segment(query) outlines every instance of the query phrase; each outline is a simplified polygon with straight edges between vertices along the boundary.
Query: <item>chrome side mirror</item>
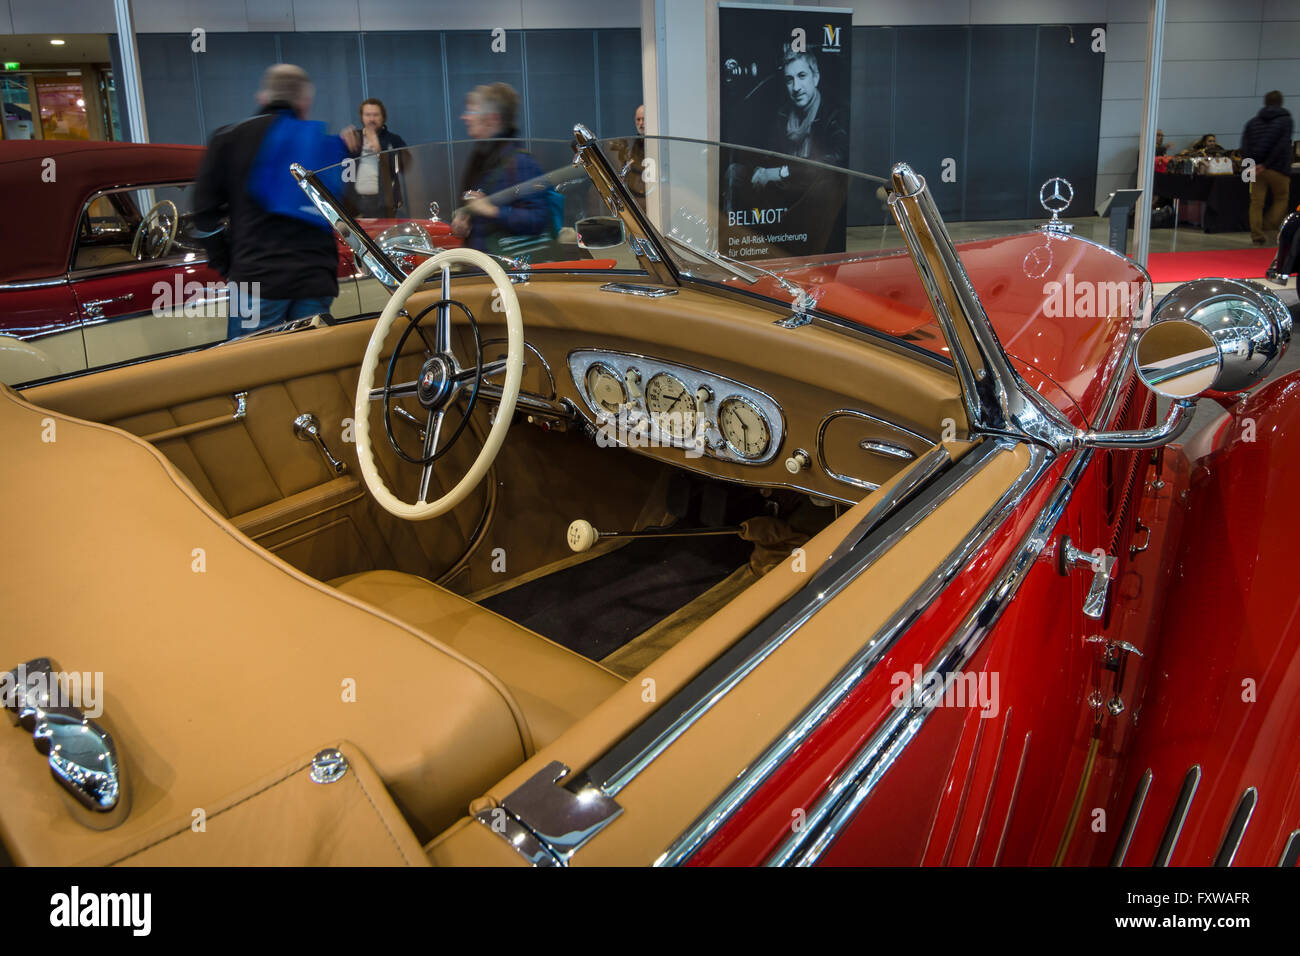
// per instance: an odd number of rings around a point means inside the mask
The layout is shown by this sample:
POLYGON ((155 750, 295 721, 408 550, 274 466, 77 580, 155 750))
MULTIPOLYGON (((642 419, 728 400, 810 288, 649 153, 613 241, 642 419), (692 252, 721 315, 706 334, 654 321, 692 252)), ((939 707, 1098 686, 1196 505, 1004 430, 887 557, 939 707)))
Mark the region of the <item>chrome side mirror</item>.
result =
POLYGON ((575 225, 578 246, 583 249, 592 250, 600 250, 612 248, 622 245, 626 240, 626 231, 621 220, 615 217, 597 216, 579 220, 575 225))
POLYGON ((1253 282, 1225 279, 1197 279, 1177 287, 1160 301, 1150 326, 1140 334, 1133 360, 1138 376, 1149 389, 1173 401, 1164 422, 1149 429, 1107 432, 1089 431, 1077 433, 1072 440, 1073 447, 1112 448, 1155 448, 1175 439, 1189 426, 1197 397, 1212 391, 1236 393, 1256 385, 1274 368, 1289 343, 1293 326, 1291 313, 1275 294, 1253 282))
POLYGON ((1138 375, 1151 391, 1172 399, 1189 399, 1211 390, 1230 393, 1244 391, 1261 381, 1275 366, 1289 343, 1293 326, 1290 312, 1275 294, 1252 282, 1226 279, 1201 279, 1182 284, 1163 298, 1156 310, 1150 327, 1141 334, 1134 359, 1138 375))

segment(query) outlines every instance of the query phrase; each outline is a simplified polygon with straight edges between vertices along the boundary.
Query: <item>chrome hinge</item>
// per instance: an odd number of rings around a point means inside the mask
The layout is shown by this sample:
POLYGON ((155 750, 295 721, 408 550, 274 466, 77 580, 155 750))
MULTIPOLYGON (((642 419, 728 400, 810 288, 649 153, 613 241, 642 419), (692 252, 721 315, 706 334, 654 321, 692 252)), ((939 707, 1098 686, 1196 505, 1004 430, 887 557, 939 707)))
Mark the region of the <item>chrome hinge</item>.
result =
POLYGON ((575 792, 559 785, 572 771, 560 761, 553 761, 501 801, 500 805, 479 811, 473 818, 496 832, 533 866, 566 866, 573 853, 622 812, 622 808, 594 785, 587 784, 575 792))
POLYGON ((130 810, 130 796, 121 755, 111 735, 80 710, 81 698, 90 691, 82 684, 83 675, 66 675, 51 658, 39 658, 25 662, 0 676, 0 696, 14 723, 31 732, 36 749, 47 758, 49 769, 56 782, 74 799, 67 804, 80 824, 99 830, 111 828, 122 822, 130 810))
POLYGON ((1059 554, 1059 572, 1063 575, 1068 575, 1070 570, 1078 568, 1092 568, 1093 578, 1083 605, 1083 613, 1090 618, 1099 619, 1103 616, 1108 598, 1108 588, 1116 557, 1102 553, 1085 552, 1076 547, 1068 536, 1062 536, 1059 554))

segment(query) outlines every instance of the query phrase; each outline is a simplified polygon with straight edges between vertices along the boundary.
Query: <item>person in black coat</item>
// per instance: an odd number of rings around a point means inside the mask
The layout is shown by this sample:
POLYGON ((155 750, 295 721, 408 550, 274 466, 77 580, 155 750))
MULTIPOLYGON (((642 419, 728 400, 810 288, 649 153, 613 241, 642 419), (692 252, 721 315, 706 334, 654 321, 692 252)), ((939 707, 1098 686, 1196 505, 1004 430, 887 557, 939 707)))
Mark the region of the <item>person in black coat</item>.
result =
POLYGON ((1280 91, 1272 91, 1265 95, 1263 108, 1245 125, 1241 140, 1241 155, 1255 161, 1255 178, 1251 185, 1250 225, 1253 243, 1263 245, 1268 235, 1277 230, 1287 210, 1290 187, 1290 173, 1292 153, 1293 122, 1290 112, 1283 107, 1283 97, 1280 91), (1273 197, 1266 213, 1265 200, 1269 192, 1273 197))
POLYGON ((336 165, 359 146, 359 136, 351 126, 337 136, 328 136, 323 125, 306 122, 315 91, 305 70, 289 64, 278 64, 266 69, 257 99, 261 108, 255 116, 217 131, 210 140, 195 183, 195 226, 204 233, 210 265, 232 285, 228 324, 229 339, 283 322, 326 312, 338 292, 338 248, 330 224, 307 201, 288 170, 290 162, 300 162, 312 170, 336 165))

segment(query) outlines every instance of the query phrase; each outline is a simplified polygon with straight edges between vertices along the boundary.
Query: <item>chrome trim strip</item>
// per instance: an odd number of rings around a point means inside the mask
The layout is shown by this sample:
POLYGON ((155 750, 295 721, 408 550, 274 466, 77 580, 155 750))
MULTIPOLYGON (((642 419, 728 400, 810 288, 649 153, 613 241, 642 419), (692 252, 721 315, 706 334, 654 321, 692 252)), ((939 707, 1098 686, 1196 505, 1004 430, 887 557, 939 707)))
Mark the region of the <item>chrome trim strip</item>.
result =
POLYGON ((64 276, 46 279, 26 281, 17 281, 0 283, 0 291, 53 287, 68 284, 70 280, 65 274, 64 276))
MULTIPOLYGON (((924 583, 783 733, 758 756, 662 854, 655 865, 678 865, 689 858, 809 735, 828 713, 844 699, 937 594, 946 586, 1036 479, 1048 456, 1047 451, 1035 448, 1028 469, 924 583)), ((973 476, 1009 443, 985 442, 954 464, 948 473, 966 471, 958 480, 931 482, 917 508, 903 521, 880 521, 897 502, 883 501, 880 514, 869 512, 861 525, 846 537, 808 587, 818 588, 823 573, 836 574, 836 566, 862 546, 870 551, 850 569, 850 581, 931 512, 935 506, 973 476), (869 540, 875 531, 883 537, 878 541, 869 540)), ((937 447, 916 463, 916 476, 910 487, 896 486, 892 493, 904 501, 935 474, 946 452, 937 447)), ((835 593, 821 592, 817 596, 829 600, 849 582, 837 579, 835 593)))
POLYGON ((1152 864, 1153 868, 1168 866, 1186 820, 1189 809, 1198 787, 1202 774, 1201 765, 1194 765, 1187 773, 1152 864))
MULTIPOLYGON (((764 864, 770 866, 811 866, 823 855, 928 717, 932 709, 922 705, 897 708, 870 737, 853 761, 834 779, 806 817, 801 832, 792 834, 764 864)), ((1073 487, 1063 476, 1053 491, 1054 500, 1042 512, 1005 567, 924 671, 945 675, 961 669, 973 656, 1001 616, 1049 538, 1073 487)), ((977 530, 930 580, 929 587, 915 594, 891 623, 891 640, 908 628, 1008 514, 1040 479, 1055 458, 1045 448, 1030 445, 1032 457, 1030 465, 977 530)))
POLYGON ((1153 772, 1149 767, 1140 779, 1133 796, 1115 848, 1111 856, 1110 865, 1114 867, 1122 866, 1127 853, 1153 778, 1153 772))
POLYGON ((1257 789, 1252 786, 1243 792, 1214 861, 1214 866, 1231 867, 1258 802, 1257 789))
POLYGON ((1278 867, 1296 867, 1300 856, 1300 829, 1295 829, 1289 836, 1278 862, 1278 867))
POLYGON ((950 467, 937 471, 932 481, 919 491, 916 507, 888 515, 841 553, 833 553, 812 578, 710 665, 665 702, 628 735, 593 764, 585 774, 607 794, 616 794, 713 706, 889 548, 925 518, 938 503, 976 475, 999 450, 991 443, 973 450, 950 467))

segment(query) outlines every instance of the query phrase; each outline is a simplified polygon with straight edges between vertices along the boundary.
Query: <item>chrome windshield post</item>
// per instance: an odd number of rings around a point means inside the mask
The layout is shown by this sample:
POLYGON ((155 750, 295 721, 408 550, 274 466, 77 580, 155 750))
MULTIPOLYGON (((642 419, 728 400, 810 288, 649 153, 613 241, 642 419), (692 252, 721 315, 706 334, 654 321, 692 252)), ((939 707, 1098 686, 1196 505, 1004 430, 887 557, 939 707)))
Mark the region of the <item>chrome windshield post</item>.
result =
POLYGON ((321 184, 315 174, 297 163, 292 163, 289 170, 308 197, 329 223, 338 235, 351 249, 357 261, 390 292, 394 292, 405 278, 404 273, 369 235, 364 232, 348 214, 341 209, 335 199, 321 184))
POLYGON ((972 431, 1028 438, 1060 452, 1074 446, 1076 431, 1063 414, 1028 385, 1014 369, 973 287, 923 178, 906 163, 897 163, 892 170, 893 189, 888 200, 946 340, 960 382, 963 401, 972 431))
POLYGON ((598 147, 594 135, 584 124, 578 123, 573 129, 576 154, 573 163, 582 165, 611 211, 620 219, 629 237, 628 243, 652 282, 672 289, 681 285, 680 275, 645 215, 624 189, 618 175, 598 147))

